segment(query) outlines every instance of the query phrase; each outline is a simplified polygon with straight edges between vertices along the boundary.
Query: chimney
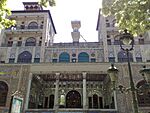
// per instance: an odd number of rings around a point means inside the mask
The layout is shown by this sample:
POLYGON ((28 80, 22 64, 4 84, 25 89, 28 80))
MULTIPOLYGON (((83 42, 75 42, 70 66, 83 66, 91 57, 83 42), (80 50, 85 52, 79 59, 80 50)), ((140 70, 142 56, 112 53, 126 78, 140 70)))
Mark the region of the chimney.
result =
POLYGON ((80 21, 71 21, 71 25, 72 25, 73 32, 71 32, 72 37, 73 41, 73 43, 79 43, 80 35, 79 29, 81 26, 81 25, 80 21))

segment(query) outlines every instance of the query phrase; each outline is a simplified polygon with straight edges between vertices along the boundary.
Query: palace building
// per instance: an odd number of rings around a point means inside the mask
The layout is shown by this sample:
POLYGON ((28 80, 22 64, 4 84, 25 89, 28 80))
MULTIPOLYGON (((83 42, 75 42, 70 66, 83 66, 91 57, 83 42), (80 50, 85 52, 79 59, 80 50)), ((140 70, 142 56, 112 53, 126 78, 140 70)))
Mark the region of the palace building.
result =
MULTIPOLYGON (((72 42, 68 43, 54 43, 56 30, 51 14, 49 10, 45 10, 36 2, 23 2, 24 6, 24 10, 12 11, 12 15, 8 18, 16 20, 16 25, 2 31, 0 37, 0 113, 7 113, 9 109, 12 95, 17 91, 19 96, 23 98, 23 103, 22 112, 25 113, 132 113, 132 100, 131 93, 122 93, 119 91, 114 91, 107 71, 112 62, 119 69, 117 85, 121 84, 126 87, 129 87, 129 76, 126 52, 122 51, 119 44, 119 40, 116 36, 119 34, 118 29, 115 25, 115 20, 113 16, 105 17, 101 14, 101 10, 99 10, 96 29, 98 33, 98 42, 80 42, 81 35, 79 30, 81 26, 81 21, 71 21, 71 25, 73 30, 71 33, 72 38, 72 42)), ((150 32, 135 38, 134 45, 134 49, 129 54, 133 78, 136 87, 138 88, 145 83, 142 76, 139 72, 143 66, 150 67, 150 42, 150 32)), ((143 113, 150 113, 150 89, 147 93, 141 94, 137 93, 137 95, 139 110, 143 113)))

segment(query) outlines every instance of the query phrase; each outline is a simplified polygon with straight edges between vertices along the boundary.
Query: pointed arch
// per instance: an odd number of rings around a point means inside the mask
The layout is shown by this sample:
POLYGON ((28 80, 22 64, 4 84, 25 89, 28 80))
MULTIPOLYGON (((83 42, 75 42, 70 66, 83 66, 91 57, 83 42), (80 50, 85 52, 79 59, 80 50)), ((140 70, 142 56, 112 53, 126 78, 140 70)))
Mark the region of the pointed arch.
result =
POLYGON ((60 54, 59 57, 59 62, 70 62, 70 55, 66 52, 64 52, 60 54))
POLYGON ((31 63, 32 58, 32 54, 30 52, 26 51, 23 52, 18 55, 18 59, 17 62, 20 63, 31 63))
POLYGON ((66 107, 69 108, 81 108, 81 96, 79 92, 75 90, 72 90, 68 92, 66 96, 66 107))
POLYGON ((6 104, 7 97, 8 91, 8 86, 5 82, 1 81, 0 82, 0 106, 5 106, 6 104))
POLYGON ((98 96, 99 95, 95 94, 93 96, 93 108, 98 108, 98 96))
MULTIPOLYGON (((127 62, 128 61, 127 54, 125 51, 120 51, 118 54, 118 62, 127 62)), ((133 57, 132 53, 129 52, 129 58, 132 63, 133 61, 133 57)))
POLYGON ((30 22, 28 26, 28 29, 38 29, 38 25, 37 22, 30 22))
POLYGON ((54 104, 54 100, 55 96, 53 94, 49 96, 49 108, 53 108, 54 104))
POLYGON ((32 37, 29 38, 28 37, 25 43, 25 46, 35 46, 36 44, 36 39, 32 37))
POLYGON ((78 56, 78 62, 89 62, 89 55, 85 52, 81 52, 78 56))

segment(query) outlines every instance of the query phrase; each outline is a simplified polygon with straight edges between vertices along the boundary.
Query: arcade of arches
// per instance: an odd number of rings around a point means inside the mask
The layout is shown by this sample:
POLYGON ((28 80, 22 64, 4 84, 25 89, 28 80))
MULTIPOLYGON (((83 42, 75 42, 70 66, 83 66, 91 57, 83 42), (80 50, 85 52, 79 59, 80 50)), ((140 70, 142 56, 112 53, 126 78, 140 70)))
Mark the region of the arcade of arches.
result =
MULTIPOLYGON (((111 90, 109 77, 105 74, 101 74, 75 73, 60 73, 62 74, 56 73, 52 73, 50 74, 33 74, 31 78, 31 86, 29 89, 29 100, 28 105, 27 105, 29 109, 52 109, 56 107, 56 106, 60 108, 80 108, 99 109, 110 109, 115 108, 116 99, 112 91, 111 90)), ((7 96, 9 92, 9 88, 6 82, 4 81, 0 81, 0 107, 5 107, 6 105, 7 100, 7 96)), ((146 107, 150 106, 150 92, 145 92, 144 95, 139 94, 137 95, 138 99, 138 103, 140 107, 146 107)), ((140 88, 145 82, 146 81, 141 81, 137 83, 137 88, 140 88)))
POLYGON ((29 102, 28 108, 31 109, 36 109, 40 108, 49 109, 55 108, 57 106, 60 108, 81 108, 100 109, 111 109, 115 108, 114 96, 112 91, 111 90, 109 77, 105 74, 98 74, 78 73, 54 73, 52 74, 33 74, 30 91, 29 102))

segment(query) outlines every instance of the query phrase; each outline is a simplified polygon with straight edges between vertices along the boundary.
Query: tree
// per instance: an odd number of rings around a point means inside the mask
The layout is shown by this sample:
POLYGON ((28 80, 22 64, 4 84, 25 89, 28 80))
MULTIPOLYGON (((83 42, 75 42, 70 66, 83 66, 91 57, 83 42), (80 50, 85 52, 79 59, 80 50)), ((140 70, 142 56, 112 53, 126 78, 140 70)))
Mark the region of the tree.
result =
POLYGON ((7 16, 11 15, 11 13, 10 9, 6 7, 7 0, 1 0, 0 7, 0 29, 5 28, 7 28, 15 24, 15 21, 13 20, 6 19, 6 15, 7 16))
POLYGON ((121 30, 126 29, 132 32, 132 34, 137 35, 141 34, 149 30, 150 30, 150 0, 110 0, 112 1, 107 0, 110 2, 103 2, 103 6, 102 11, 105 16, 115 15, 116 22, 118 26, 121 30))
POLYGON ((51 6, 55 6, 56 5, 55 0, 40 0, 39 2, 42 6, 47 7, 48 5, 51 6))
MULTIPOLYGON (((11 15, 11 11, 7 6, 6 8, 7 4, 7 0, 1 0, 0 7, 0 29, 7 28, 8 28, 15 25, 15 20, 12 20, 5 18, 11 15)), ((40 4, 45 7, 49 6, 47 5, 51 6, 55 6, 55 0, 40 0, 39 3, 40 4)))

